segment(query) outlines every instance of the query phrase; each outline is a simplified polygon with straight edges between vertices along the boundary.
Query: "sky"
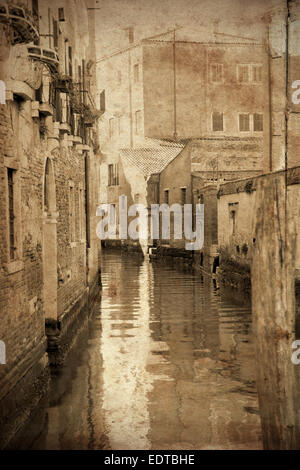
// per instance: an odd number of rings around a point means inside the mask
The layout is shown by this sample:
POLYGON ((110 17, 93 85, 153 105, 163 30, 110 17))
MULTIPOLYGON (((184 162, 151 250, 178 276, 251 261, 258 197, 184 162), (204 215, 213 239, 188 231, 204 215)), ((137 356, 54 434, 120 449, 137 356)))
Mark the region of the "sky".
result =
POLYGON ((212 32, 226 33, 254 39, 259 41, 263 40, 265 33, 265 27, 261 17, 268 10, 274 6, 284 2, 284 0, 96 0, 97 57, 101 57, 127 45, 128 41, 124 29, 133 25, 136 40, 159 33, 178 26, 182 27, 178 36, 189 34, 192 39, 202 40, 212 32))

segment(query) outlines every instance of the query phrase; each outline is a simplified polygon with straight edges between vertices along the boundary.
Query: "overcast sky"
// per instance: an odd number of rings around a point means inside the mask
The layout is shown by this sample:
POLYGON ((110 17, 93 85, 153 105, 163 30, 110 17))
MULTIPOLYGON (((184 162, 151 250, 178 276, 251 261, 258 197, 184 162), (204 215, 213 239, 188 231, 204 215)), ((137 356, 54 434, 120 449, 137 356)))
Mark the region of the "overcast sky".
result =
POLYGON ((162 32, 177 25, 184 27, 180 35, 189 30, 193 39, 202 40, 208 32, 219 32, 262 40, 264 36, 264 27, 261 17, 265 11, 284 0, 97 0, 96 24, 98 36, 97 40, 98 58, 127 45, 124 29, 129 26, 134 26, 136 39, 162 32))

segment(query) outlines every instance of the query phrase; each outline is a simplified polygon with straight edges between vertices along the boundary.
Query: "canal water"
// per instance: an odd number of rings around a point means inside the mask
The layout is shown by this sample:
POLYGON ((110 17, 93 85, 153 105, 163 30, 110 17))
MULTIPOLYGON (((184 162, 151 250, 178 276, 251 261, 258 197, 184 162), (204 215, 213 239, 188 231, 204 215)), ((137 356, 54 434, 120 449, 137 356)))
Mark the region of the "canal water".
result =
POLYGON ((52 372, 50 391, 38 410, 35 417, 18 438, 14 448, 41 449, 262 449, 260 421, 255 383, 255 368, 250 306, 246 299, 239 303, 229 291, 219 289, 209 277, 173 266, 141 259, 114 251, 104 250, 102 256, 102 273, 103 291, 101 301, 79 335, 78 339, 64 366, 52 372))

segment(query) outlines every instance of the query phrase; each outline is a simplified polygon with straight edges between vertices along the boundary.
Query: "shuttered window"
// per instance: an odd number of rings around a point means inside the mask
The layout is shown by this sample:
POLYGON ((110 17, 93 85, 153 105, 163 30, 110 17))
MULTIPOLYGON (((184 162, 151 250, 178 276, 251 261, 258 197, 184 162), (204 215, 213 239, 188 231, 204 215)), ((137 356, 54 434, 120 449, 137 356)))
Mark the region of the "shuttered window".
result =
POLYGON ((261 114, 255 113, 253 116, 253 130, 256 131, 263 131, 263 115, 261 114))
POLYGON ((212 116, 212 127, 213 131, 223 131, 223 113, 215 112, 214 112, 212 116))
POLYGON ((248 114, 240 114, 239 117, 239 130, 243 132, 250 131, 250 115, 248 114))
POLYGON ((8 204, 9 226, 9 252, 10 260, 14 260, 16 247, 15 246, 15 226, 14 203, 14 176, 15 170, 8 168, 7 169, 8 192, 8 204))

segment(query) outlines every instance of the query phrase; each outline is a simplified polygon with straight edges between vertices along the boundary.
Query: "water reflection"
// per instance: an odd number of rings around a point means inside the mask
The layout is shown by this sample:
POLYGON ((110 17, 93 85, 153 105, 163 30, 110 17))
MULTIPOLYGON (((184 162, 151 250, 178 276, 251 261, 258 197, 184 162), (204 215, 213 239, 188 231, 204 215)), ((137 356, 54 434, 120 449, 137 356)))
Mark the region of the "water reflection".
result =
POLYGON ((210 278, 162 265, 107 251, 103 253, 102 271, 103 293, 100 307, 80 336, 77 344, 64 367, 53 379, 48 403, 39 410, 47 418, 37 431, 37 424, 33 421, 23 434, 27 439, 21 439, 15 447, 47 449, 211 449, 261 448, 260 423, 255 385, 255 368, 249 305, 234 303, 228 292, 217 290, 210 278))

